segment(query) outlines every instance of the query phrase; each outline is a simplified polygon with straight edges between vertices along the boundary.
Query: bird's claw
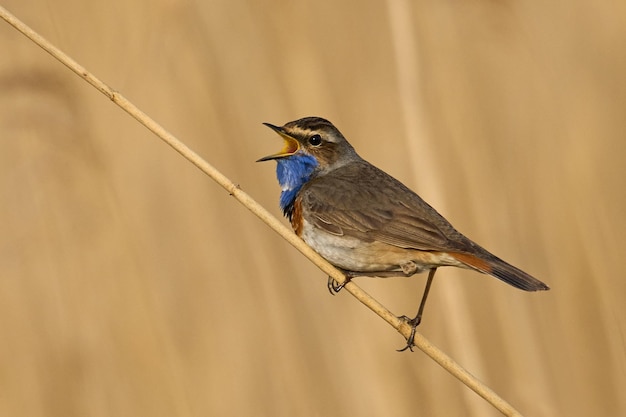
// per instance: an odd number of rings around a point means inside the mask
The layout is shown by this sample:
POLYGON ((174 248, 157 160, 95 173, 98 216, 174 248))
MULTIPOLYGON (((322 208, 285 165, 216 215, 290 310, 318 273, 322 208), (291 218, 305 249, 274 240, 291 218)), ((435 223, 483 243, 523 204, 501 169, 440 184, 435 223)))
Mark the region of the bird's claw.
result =
POLYGON ((328 278, 327 287, 332 296, 338 293, 350 280, 347 276, 343 283, 338 283, 335 279, 330 276, 328 278))
POLYGON ((404 315, 397 318, 404 321, 411 326, 411 332, 408 338, 407 337, 407 342, 406 346, 401 349, 396 350, 399 352, 402 352, 408 349, 413 353, 414 340, 417 326, 421 323, 421 317, 418 316, 414 318, 410 318, 404 315))

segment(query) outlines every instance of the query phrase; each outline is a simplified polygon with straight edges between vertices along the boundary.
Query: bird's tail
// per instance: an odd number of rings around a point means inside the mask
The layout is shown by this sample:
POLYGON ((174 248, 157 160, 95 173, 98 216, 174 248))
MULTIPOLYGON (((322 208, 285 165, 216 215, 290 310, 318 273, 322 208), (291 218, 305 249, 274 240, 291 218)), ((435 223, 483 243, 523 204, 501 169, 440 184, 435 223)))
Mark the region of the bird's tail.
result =
POLYGON ((540 281, 521 270, 489 253, 486 253, 484 257, 478 257, 474 255, 466 253, 451 253, 450 255, 460 262, 471 268, 483 273, 491 275, 517 288, 527 291, 532 291, 549 290, 549 287, 544 283, 540 281))

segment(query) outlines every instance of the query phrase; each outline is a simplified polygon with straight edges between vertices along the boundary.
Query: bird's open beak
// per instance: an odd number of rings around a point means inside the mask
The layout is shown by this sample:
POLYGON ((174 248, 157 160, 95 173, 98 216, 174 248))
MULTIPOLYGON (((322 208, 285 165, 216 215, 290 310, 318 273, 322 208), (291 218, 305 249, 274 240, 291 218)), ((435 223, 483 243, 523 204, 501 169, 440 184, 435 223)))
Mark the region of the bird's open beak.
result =
POLYGON ((283 128, 267 123, 262 123, 270 128, 280 135, 284 140, 284 147, 280 152, 258 159, 257 162, 277 159, 290 156, 294 154, 299 150, 300 146, 298 141, 294 138, 286 133, 283 128))

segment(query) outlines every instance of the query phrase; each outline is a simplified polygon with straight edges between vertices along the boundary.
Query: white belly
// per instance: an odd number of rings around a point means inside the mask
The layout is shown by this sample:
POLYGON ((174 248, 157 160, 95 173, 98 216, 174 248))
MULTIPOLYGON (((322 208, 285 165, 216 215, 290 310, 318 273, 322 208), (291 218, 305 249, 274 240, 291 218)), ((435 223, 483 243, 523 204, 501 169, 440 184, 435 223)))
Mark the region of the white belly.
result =
POLYGON ((301 238, 318 253, 332 264, 347 271, 364 272, 401 271, 402 266, 412 262, 417 268, 414 273, 418 273, 436 266, 451 265, 460 266, 458 261, 444 253, 421 251, 402 248, 378 242, 364 242, 358 239, 351 237, 333 235, 317 228, 304 220, 301 238))

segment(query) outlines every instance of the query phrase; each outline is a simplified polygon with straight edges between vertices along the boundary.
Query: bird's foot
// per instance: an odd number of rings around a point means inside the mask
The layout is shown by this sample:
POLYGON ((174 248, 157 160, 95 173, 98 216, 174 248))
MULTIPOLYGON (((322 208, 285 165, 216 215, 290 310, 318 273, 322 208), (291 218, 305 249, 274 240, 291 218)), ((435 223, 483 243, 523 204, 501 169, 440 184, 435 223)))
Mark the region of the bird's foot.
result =
POLYGON ((407 337, 407 342, 406 346, 401 349, 396 350, 399 352, 402 352, 408 349, 413 353, 414 340, 417 326, 421 323, 421 316, 419 315, 413 318, 410 318, 404 315, 398 318, 404 321, 411 326, 411 332, 408 338, 407 337))
POLYGON ((351 279, 351 277, 347 276, 346 276, 344 281, 343 283, 339 283, 333 278, 329 276, 328 278, 327 287, 332 296, 333 295, 337 294, 351 279))

